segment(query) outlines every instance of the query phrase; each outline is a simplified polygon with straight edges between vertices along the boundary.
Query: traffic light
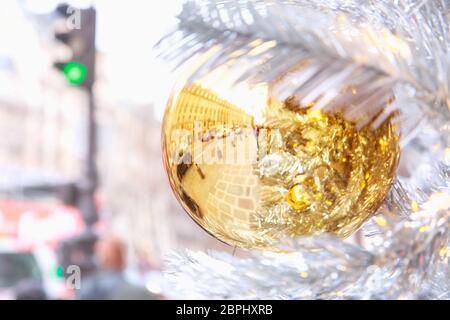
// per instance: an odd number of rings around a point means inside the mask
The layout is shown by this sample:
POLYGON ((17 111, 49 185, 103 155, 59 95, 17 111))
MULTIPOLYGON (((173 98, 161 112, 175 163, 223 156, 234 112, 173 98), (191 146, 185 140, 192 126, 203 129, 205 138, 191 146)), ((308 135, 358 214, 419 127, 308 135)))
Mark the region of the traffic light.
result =
POLYGON ((95 46, 96 24, 96 12, 94 8, 80 9, 64 4, 57 7, 55 15, 59 17, 55 24, 55 31, 54 35, 55 39, 69 49, 71 54, 70 58, 55 62, 54 66, 60 70, 69 84, 85 89, 87 96, 87 131, 86 156, 85 167, 82 178, 74 189, 68 190, 69 200, 74 202, 83 213, 85 222, 87 226, 93 225, 98 217, 94 197, 98 182, 97 181, 96 154, 97 130, 94 92, 92 89, 95 78, 96 49, 95 46))
POLYGON ((59 20, 66 23, 59 24, 63 28, 56 29, 54 35, 55 39, 69 48, 71 53, 70 59, 55 62, 54 66, 61 71, 68 83, 75 86, 80 86, 86 89, 90 90, 93 86, 95 75, 95 59, 96 51, 95 46, 96 12, 94 8, 82 9, 77 9, 65 4, 58 6, 55 13, 59 20), (75 21, 77 23, 69 23, 75 21))

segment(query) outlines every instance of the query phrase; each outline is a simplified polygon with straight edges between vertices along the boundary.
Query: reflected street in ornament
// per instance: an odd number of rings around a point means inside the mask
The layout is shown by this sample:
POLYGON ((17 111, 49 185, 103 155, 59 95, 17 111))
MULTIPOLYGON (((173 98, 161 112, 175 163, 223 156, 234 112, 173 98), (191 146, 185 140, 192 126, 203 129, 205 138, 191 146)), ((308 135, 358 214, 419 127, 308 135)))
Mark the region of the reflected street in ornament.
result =
POLYGON ((202 227, 217 238, 231 245, 248 248, 270 249, 275 241, 285 236, 298 236, 321 232, 330 232, 345 237, 350 235, 379 208, 394 178, 399 156, 398 135, 390 117, 375 130, 368 124, 358 129, 355 123, 345 119, 341 112, 331 113, 314 109, 313 105, 303 106, 292 96, 282 101, 268 95, 263 100, 266 104, 253 110, 247 106, 235 105, 211 89, 197 83, 186 86, 172 97, 165 115, 163 134, 164 162, 175 194, 188 214, 202 227))

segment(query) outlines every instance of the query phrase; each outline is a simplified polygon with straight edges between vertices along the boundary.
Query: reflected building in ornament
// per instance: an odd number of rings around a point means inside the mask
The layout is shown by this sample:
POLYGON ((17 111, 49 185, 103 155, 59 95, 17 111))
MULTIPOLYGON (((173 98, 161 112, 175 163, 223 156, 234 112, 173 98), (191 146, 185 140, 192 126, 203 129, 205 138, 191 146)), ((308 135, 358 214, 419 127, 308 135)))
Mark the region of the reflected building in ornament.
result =
POLYGON ((237 107, 226 100, 221 98, 211 91, 204 88, 197 84, 182 88, 177 98, 177 102, 173 111, 176 117, 172 123, 172 128, 194 130, 194 123, 200 124, 202 128, 213 128, 219 126, 235 127, 244 124, 249 127, 253 127, 253 117, 247 114, 237 107))

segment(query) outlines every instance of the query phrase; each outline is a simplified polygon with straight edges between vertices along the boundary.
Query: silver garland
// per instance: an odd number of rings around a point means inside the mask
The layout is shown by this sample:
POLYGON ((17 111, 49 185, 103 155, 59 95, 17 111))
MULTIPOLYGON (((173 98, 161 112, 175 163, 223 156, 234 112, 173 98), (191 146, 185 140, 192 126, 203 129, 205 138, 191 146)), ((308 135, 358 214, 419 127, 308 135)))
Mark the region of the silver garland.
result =
POLYGON ((235 70, 233 83, 246 82, 252 84, 272 81, 303 61, 308 61, 309 67, 297 81, 284 84, 273 93, 281 96, 295 94, 304 103, 314 100, 324 109, 350 82, 365 86, 366 98, 354 105, 354 111, 376 112, 393 93, 396 97, 395 104, 384 112, 386 117, 395 110, 401 110, 399 121, 402 131, 402 162, 409 174, 399 177, 377 215, 361 228, 362 239, 356 244, 325 234, 284 240, 278 244, 280 248, 288 248, 290 253, 248 252, 248 258, 239 258, 226 253, 183 251, 173 252, 167 258, 166 273, 171 284, 171 295, 182 298, 269 299, 450 299, 449 237, 450 201, 450 2, 442 0, 417 1, 409 0, 332 0, 304 1, 195 0, 186 2, 180 15, 177 29, 157 44, 162 57, 173 62, 176 69, 186 69, 182 82, 192 82, 224 65, 235 70))

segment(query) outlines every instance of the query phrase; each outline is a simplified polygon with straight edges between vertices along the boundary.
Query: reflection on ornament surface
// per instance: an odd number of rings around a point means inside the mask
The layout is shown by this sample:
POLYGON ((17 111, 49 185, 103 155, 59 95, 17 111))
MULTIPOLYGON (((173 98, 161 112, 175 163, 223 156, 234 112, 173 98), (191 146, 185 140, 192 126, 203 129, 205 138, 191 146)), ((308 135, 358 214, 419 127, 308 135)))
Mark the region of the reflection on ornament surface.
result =
POLYGON ((211 89, 195 84, 184 88, 173 96, 165 114, 163 132, 164 161, 171 185, 178 199, 188 213, 200 226, 219 239, 231 245, 248 248, 271 249, 272 242, 286 235, 297 236, 320 232, 331 232, 344 237, 352 233, 379 208, 394 178, 399 156, 398 136, 390 118, 374 130, 369 124, 358 130, 353 122, 348 121, 339 113, 333 114, 313 109, 313 105, 302 107, 292 96, 281 102, 271 97, 267 97, 267 104, 253 110, 247 106, 234 105, 211 89))

